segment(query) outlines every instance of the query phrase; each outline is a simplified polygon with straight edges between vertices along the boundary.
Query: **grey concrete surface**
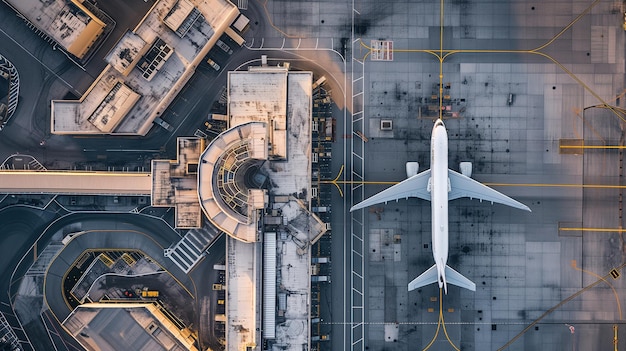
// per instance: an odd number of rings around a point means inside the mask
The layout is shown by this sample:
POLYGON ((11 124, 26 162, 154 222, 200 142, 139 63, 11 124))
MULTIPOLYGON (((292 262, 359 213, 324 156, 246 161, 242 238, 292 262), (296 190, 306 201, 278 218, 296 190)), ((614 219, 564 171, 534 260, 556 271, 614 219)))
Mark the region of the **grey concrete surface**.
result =
MULTIPOLYGON (((460 161, 474 161, 474 179, 488 183, 523 185, 493 187, 529 205, 534 212, 524 213, 499 206, 463 199, 450 203, 450 265, 477 283, 476 293, 452 287, 443 299, 443 314, 451 343, 465 350, 525 349, 594 349, 612 346, 612 324, 623 328, 617 302, 624 304, 623 279, 610 279, 562 305, 558 304, 623 263, 621 234, 595 231, 560 231, 558 227, 621 228, 621 189, 582 188, 582 184, 622 185, 622 155, 618 150, 588 149, 582 155, 562 154, 558 146, 561 139, 584 139, 588 145, 622 145, 624 120, 610 110, 588 107, 604 103, 620 106, 614 98, 624 90, 624 48, 623 11, 612 2, 600 2, 554 41, 550 41, 592 3, 580 1, 548 1, 539 3, 491 1, 443 1, 443 50, 489 50, 480 52, 459 52, 447 57, 442 64, 443 82, 450 83, 451 108, 461 111, 459 117, 446 119, 450 144, 449 164, 456 170, 460 161), (535 324, 531 324, 555 306, 559 307, 535 324), (529 324, 534 327, 509 344, 529 324), (509 94, 514 94, 514 103, 507 103, 509 94), (576 326, 573 335, 565 324, 576 326), (573 187, 552 186, 548 184, 569 184, 573 187)), ((438 93, 432 85, 439 83, 439 61, 425 50, 440 50, 440 2, 409 3, 356 1, 357 36, 368 46, 376 39, 392 40, 395 49, 393 62, 373 62, 366 47, 353 53, 354 57, 365 60, 364 134, 370 139, 365 145, 365 181, 399 181, 404 179, 404 162, 420 161, 420 171, 429 168, 429 142, 432 120, 419 115, 420 100, 438 93), (377 130, 381 118, 394 120, 393 134, 377 130)), ((405 284, 432 265, 430 246, 430 206, 426 201, 411 199, 381 206, 380 216, 366 212, 367 290, 366 341, 358 346, 372 350, 452 349, 441 329, 433 344, 429 344, 436 333, 439 308, 439 288, 431 286, 407 293, 405 284), (398 340, 386 340, 385 325, 399 323, 398 340), (399 235, 400 244, 394 244, 393 235, 399 235)), ((366 197, 389 185, 366 185, 366 197)))

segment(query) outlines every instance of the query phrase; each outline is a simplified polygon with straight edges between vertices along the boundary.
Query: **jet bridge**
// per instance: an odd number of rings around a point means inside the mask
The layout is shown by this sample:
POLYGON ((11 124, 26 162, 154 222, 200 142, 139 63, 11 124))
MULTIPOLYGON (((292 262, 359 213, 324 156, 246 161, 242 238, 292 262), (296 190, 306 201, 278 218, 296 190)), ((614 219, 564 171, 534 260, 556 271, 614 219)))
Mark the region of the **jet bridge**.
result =
POLYGON ((13 171, 0 171, 0 193, 31 194, 96 195, 126 195, 149 196, 151 192, 151 172, 114 172, 62 171, 13 171))

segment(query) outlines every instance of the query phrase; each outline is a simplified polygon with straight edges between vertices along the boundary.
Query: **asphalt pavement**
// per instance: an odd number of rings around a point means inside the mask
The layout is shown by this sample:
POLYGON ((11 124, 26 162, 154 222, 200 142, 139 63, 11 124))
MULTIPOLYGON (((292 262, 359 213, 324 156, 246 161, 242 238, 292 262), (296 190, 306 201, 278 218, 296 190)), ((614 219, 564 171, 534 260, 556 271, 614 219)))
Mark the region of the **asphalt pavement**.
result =
MULTIPOLYGON (((12 298, 16 292, 10 281, 13 272, 22 258, 30 252, 33 244, 45 228, 50 221, 57 217, 57 213, 38 210, 28 206, 16 205, 0 210, 0 228, 2 228, 2 235, 0 235, 0 266, 3 272, 0 276, 0 310, 14 328, 19 340, 23 341, 28 340, 22 329, 15 327, 20 325, 15 316, 12 308, 13 302, 12 298)), ((51 347, 47 340, 36 341, 44 349, 51 347)), ((25 270, 21 270, 16 276, 19 280, 24 275, 25 270)))
MULTIPOLYGON (((213 102, 226 84, 227 70, 246 69, 248 64, 259 65, 261 55, 266 54, 272 63, 289 62, 293 69, 312 70, 316 77, 326 75, 335 100, 342 109, 345 105, 343 84, 346 78, 343 72, 346 66, 328 43, 325 50, 286 51, 280 49, 279 33, 269 23, 262 4, 251 1, 249 9, 242 12, 251 18, 250 28, 244 35, 249 45, 260 42, 259 38, 268 38, 268 45, 260 49, 234 48, 234 53, 219 65, 223 66, 218 73, 203 62, 189 82, 161 117, 176 128, 172 133, 156 126, 144 137, 78 137, 51 135, 49 131, 49 100, 78 97, 89 87, 104 65, 102 58, 126 28, 131 28, 153 2, 138 0, 114 0, 98 4, 117 21, 116 28, 83 71, 31 31, 4 4, 0 4, 0 52, 15 64, 21 76, 20 104, 13 119, 0 134, 0 160, 14 153, 31 154, 49 169, 105 169, 109 167, 146 167, 152 158, 175 158, 177 136, 190 136, 197 129, 202 129, 213 102), (138 150, 122 152, 117 150, 138 150)), ((16 279, 10 286, 7 275, 0 276, 0 287, 12 294, 16 292, 18 281, 32 261, 33 252, 28 249, 50 221, 59 214, 46 212, 43 222, 25 218, 38 211, 29 209, 19 209, 16 214, 0 211, 0 221, 6 221, 8 228, 15 228, 12 232, 29 232, 29 235, 6 235, 0 241, 2 248, 20 246, 2 257, 12 272, 20 258, 25 257, 16 271, 16 279)), ((68 226, 76 226, 82 229, 127 229, 132 228, 150 233, 164 247, 169 246, 177 233, 162 229, 161 224, 137 215, 114 213, 105 214, 77 213, 58 219, 43 235, 38 244, 40 250, 54 233, 68 226)), ((215 294, 205 282, 215 276, 212 266, 223 259, 224 247, 221 239, 211 248, 210 253, 191 273, 192 280, 204 282, 197 286, 199 296, 211 296, 215 294)), ((344 155, 346 141, 338 139, 333 148, 334 155, 344 155)), ((342 232, 338 229, 338 243, 332 247, 342 250, 342 232)), ((216 339, 200 340, 204 346, 216 345, 216 339)), ((329 307, 331 299, 338 301, 334 293, 323 297, 329 307)), ((331 286, 342 288, 342 275, 332 278, 338 283, 331 286)), ((342 124, 343 111, 337 109, 335 118, 342 124)), ((337 171, 342 158, 333 159, 333 169, 337 171)), ((337 228, 342 228, 342 217, 337 217, 337 228)), ((333 309, 342 307, 339 303, 333 301, 333 309)), ((215 306, 209 300, 209 309, 213 311, 215 306)), ((341 253, 333 252, 333 256, 342 257, 341 253)), ((337 38, 335 48, 341 46, 337 38)), ((290 41, 290 45, 296 45, 298 41, 290 41)), ((342 314, 333 312, 334 317, 342 314)))

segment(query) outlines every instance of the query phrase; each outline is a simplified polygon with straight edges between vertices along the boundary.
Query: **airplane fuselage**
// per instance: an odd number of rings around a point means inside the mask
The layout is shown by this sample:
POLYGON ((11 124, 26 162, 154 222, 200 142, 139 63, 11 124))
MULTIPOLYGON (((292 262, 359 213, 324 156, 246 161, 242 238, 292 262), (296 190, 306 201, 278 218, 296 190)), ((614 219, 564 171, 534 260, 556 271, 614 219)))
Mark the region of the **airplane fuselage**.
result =
POLYGON ((447 263, 449 246, 448 239, 448 193, 449 189, 448 170, 448 139, 446 129, 442 121, 438 120, 434 125, 431 140, 431 185, 430 189, 431 193, 432 235, 432 250, 439 278, 438 283, 440 288, 445 287, 445 268, 447 263))

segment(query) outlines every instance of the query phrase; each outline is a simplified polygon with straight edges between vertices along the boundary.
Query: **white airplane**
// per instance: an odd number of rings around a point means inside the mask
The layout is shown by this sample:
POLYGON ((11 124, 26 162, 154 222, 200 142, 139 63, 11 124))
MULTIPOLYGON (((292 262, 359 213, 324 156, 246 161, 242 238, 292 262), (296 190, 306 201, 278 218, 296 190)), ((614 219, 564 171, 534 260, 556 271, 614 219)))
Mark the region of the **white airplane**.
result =
POLYGON ((447 295, 447 283, 474 291, 477 285, 447 265, 449 243, 448 242, 448 202, 457 198, 466 197, 499 203, 531 212, 530 208, 519 202, 470 178, 471 174, 471 162, 462 162, 460 167, 463 174, 448 169, 448 138, 446 129, 442 120, 438 119, 434 125, 431 138, 431 169, 417 174, 419 166, 417 162, 406 162, 407 179, 357 204, 351 208, 351 212, 372 205, 412 197, 416 197, 431 201, 432 225, 432 248, 435 264, 408 284, 408 291, 438 282, 439 288, 443 288, 447 295))

